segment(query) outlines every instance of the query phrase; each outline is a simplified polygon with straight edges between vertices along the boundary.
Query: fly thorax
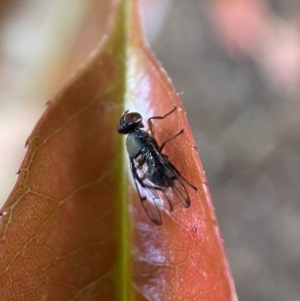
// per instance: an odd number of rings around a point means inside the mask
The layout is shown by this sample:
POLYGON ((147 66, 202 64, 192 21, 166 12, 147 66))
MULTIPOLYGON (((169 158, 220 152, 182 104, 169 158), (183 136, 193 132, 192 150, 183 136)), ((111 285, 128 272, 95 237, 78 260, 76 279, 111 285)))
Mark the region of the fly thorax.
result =
POLYGON ((139 135, 135 132, 131 132, 127 137, 126 142, 127 153, 128 152, 130 158, 135 158, 139 155, 140 155, 142 148, 143 150, 144 144, 142 140, 139 135))

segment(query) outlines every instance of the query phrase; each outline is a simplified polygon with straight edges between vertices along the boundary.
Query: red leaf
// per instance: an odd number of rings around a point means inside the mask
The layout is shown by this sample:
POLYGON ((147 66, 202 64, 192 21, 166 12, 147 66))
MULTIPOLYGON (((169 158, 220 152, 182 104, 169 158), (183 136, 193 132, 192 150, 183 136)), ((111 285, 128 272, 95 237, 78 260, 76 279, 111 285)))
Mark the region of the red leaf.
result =
POLYGON ((140 30, 136 0, 118 1, 114 9, 115 19, 108 30, 105 43, 90 61, 50 104, 28 139, 28 150, 21 167, 18 182, 4 206, 0 226, 0 290, 1 300, 164 300, 234 300, 235 294, 214 213, 205 177, 185 114, 179 99, 167 76, 145 45, 140 30), (166 146, 165 152, 183 175, 198 188, 198 192, 190 191, 192 206, 186 210, 177 208, 169 215, 163 211, 163 226, 157 226, 151 222, 144 212, 130 179, 128 170, 123 170, 124 160, 128 163, 127 155, 123 151, 123 137, 116 132, 116 126, 122 113, 124 100, 126 109, 135 110, 142 113, 145 118, 155 115, 163 115, 177 105, 179 110, 164 120, 154 122, 159 144, 184 127, 184 133, 166 146))
POLYGON ((156 137, 160 144, 183 128, 185 133, 166 145, 164 152, 169 156, 170 160, 186 178, 198 188, 198 194, 190 188, 190 193, 192 205, 189 209, 177 209, 169 215, 163 213, 163 226, 154 226, 144 212, 135 191, 132 198, 134 217, 133 227, 134 239, 133 256, 134 286, 144 296, 152 300, 234 300, 236 297, 217 223, 206 179, 185 113, 179 98, 167 75, 158 62, 149 51, 143 40, 142 35, 137 31, 140 27, 138 23, 139 18, 135 15, 137 10, 133 8, 131 29, 128 55, 129 93, 125 109, 135 110, 142 113, 145 119, 155 115, 162 116, 176 106, 180 109, 175 113, 162 120, 155 121, 156 137))

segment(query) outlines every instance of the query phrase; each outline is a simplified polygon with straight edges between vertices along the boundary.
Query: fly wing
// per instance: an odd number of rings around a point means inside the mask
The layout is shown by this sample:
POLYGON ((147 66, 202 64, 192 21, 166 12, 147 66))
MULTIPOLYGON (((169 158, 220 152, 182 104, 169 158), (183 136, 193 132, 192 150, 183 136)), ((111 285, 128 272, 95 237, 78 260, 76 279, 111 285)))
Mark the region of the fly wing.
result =
POLYGON ((151 181, 150 181, 145 177, 147 169, 146 163, 145 165, 144 163, 141 169, 136 167, 135 160, 131 158, 130 161, 131 170, 135 185, 141 201, 144 209, 151 221, 158 225, 162 225, 161 208, 161 203, 159 195, 157 190, 151 181))
POLYGON ((163 190, 163 192, 168 201, 170 206, 171 211, 173 205, 177 205, 184 208, 189 208, 191 204, 190 198, 187 190, 183 182, 182 178, 180 174, 173 164, 168 160, 167 156, 163 155, 158 152, 155 152, 155 156, 158 161, 162 164, 164 172, 165 177, 169 179, 172 184, 168 188, 163 190))
MULTIPOLYGON (((190 198, 188 193, 184 184, 180 178, 178 178, 173 180, 173 186, 168 188, 165 190, 163 192, 166 198, 167 198, 171 205, 176 205, 177 205, 184 208, 189 208, 191 204, 190 198)), ((172 206, 171 206, 171 210, 172 210, 172 206)))

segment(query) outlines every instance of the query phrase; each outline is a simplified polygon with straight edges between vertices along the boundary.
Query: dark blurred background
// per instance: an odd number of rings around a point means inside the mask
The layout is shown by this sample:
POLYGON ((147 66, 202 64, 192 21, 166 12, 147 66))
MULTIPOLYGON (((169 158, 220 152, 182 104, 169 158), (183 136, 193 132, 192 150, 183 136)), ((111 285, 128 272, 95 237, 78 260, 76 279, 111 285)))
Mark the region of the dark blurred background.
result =
MULTIPOLYGON (((240 301, 300 301, 300 201, 300 140, 299 136, 300 120, 300 0, 222 0, 210 1, 188 0, 143 0, 146 32, 152 49, 168 73, 181 97, 199 148, 200 154, 207 176, 240 301)), ((0 198, 4 203, 17 178, 12 174, 17 171, 24 155, 24 141, 44 109, 44 104, 66 80, 67 75, 76 70, 90 51, 95 48, 97 39, 104 27, 109 6, 108 1, 86 1, 84 6, 80 0, 52 1, 29 0, 25 2, 15 0, 9 2, 1 0, 0 89, 0 170, 1 181, 0 198), (89 5, 97 6, 99 10, 91 9, 89 5), (65 9, 72 3, 72 10, 65 9)))
POLYGON ((189 120, 198 144, 200 155, 205 169, 230 263, 239 299, 245 301, 267 301, 300 300, 300 137, 299 133, 300 127, 300 71, 300 4, 299 0, 283 1, 240 0, 196 1, 175 0, 170 2, 163 28, 151 45, 154 52, 164 66, 178 91, 182 93, 181 97, 187 111, 189 120))

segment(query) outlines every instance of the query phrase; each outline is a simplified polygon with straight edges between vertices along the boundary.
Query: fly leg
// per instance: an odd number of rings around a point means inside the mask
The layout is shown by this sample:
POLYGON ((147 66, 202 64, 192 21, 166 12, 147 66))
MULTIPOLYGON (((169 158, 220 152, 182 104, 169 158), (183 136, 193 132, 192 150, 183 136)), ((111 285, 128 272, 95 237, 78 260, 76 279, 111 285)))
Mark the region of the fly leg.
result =
POLYGON ((182 128, 181 131, 180 131, 176 134, 168 139, 164 142, 162 144, 159 148, 158 150, 160 154, 162 150, 167 143, 183 133, 184 130, 182 128))
POLYGON ((172 113, 177 109, 177 106, 173 106, 175 107, 169 112, 163 116, 153 116, 148 119, 148 125, 152 136, 154 136, 155 132, 155 130, 153 124, 151 120, 154 119, 163 119, 170 115, 172 113))

